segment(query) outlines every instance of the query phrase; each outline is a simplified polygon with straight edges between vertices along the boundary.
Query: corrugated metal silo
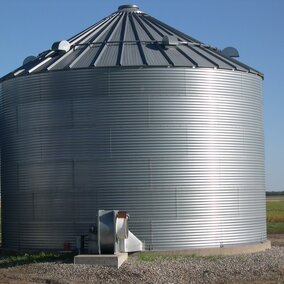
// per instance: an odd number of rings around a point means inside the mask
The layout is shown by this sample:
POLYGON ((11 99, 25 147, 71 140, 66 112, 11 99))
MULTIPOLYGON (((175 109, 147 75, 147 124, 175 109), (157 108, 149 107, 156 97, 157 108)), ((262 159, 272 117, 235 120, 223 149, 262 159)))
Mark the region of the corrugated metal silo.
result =
POLYGON ((146 245, 148 249, 174 249, 215 247, 264 242, 266 238, 263 129, 262 120, 262 74, 215 49, 188 36, 142 12, 134 5, 123 5, 118 11, 68 40, 54 45, 52 49, 26 61, 24 65, 1 79, 2 187, 3 215, 3 246, 10 249, 61 249, 65 241, 69 241, 74 249, 76 236, 86 233, 95 220, 98 209, 120 209, 129 211, 131 229, 146 245))

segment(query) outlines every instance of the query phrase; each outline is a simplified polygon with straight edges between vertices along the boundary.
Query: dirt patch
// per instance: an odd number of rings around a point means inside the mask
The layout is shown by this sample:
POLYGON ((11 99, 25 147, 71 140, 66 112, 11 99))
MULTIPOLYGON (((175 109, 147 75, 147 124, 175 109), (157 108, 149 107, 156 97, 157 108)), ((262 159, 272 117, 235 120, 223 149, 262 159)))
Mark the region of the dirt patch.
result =
POLYGON ((284 234, 270 234, 269 233, 268 238, 271 242, 272 246, 275 246, 284 247, 284 234))

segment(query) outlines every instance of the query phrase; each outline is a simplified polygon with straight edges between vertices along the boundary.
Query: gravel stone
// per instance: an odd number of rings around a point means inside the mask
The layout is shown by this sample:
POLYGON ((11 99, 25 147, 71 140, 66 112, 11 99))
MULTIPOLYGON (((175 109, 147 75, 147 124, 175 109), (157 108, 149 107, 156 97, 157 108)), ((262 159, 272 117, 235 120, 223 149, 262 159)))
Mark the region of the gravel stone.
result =
POLYGON ((284 247, 275 246, 270 250, 252 254, 244 254, 236 256, 204 257, 180 256, 182 257, 161 257, 151 261, 144 261, 140 260, 138 255, 131 255, 125 263, 119 269, 103 267, 95 265, 79 265, 60 263, 37 263, 0 269, 0 283, 17 284, 27 283, 31 284, 35 283, 39 284, 43 283, 48 284, 62 284, 115 283, 133 283, 137 284, 144 283, 206 283, 284 283, 284 247))

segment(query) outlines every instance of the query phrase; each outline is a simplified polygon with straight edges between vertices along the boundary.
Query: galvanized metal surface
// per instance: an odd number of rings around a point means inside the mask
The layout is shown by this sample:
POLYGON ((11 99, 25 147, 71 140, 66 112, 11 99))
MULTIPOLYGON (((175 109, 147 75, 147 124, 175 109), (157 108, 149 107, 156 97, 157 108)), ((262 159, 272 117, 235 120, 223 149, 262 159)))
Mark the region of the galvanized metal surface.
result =
POLYGON ((128 66, 171 66, 197 68, 206 68, 234 70, 253 73, 263 77, 260 72, 248 66, 225 55, 218 49, 205 44, 177 30, 139 10, 138 6, 128 5, 123 5, 114 13, 68 40, 71 48, 67 47, 66 53, 56 49, 48 50, 38 55, 37 58, 20 67, 1 79, 6 80, 15 77, 50 71, 101 67, 128 66), (174 46, 165 44, 165 38, 171 39, 170 42, 175 42, 174 46))
POLYGON ((45 73, 21 77, 2 82, 1 107, 2 172, 3 230, 3 246, 9 248, 62 249, 66 240, 75 247, 76 236, 87 233, 90 226, 95 222, 97 209, 120 209, 130 213, 130 230, 146 243, 146 249, 178 249, 198 247, 215 247, 264 241, 266 236, 263 133, 262 122, 262 79, 258 76, 244 72, 208 69, 174 68, 101 68, 95 69, 45 73))

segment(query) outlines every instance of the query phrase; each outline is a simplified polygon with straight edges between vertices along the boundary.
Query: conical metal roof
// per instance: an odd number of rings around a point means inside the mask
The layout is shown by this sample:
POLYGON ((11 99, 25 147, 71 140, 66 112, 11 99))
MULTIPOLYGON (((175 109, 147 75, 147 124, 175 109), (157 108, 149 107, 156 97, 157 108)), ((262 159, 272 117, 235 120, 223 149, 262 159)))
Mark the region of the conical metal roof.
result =
POLYGON ((176 67, 209 68, 234 70, 253 73, 263 77, 261 73, 254 69, 222 53, 219 49, 206 45, 199 41, 175 29, 139 10, 138 6, 134 5, 122 5, 114 13, 69 39, 68 41, 63 41, 54 43, 51 49, 41 53, 36 57, 29 57, 21 67, 3 77, 2 80, 6 80, 14 77, 37 73, 62 70, 88 68, 109 67, 125 66, 130 67, 140 66, 149 67, 176 67))

